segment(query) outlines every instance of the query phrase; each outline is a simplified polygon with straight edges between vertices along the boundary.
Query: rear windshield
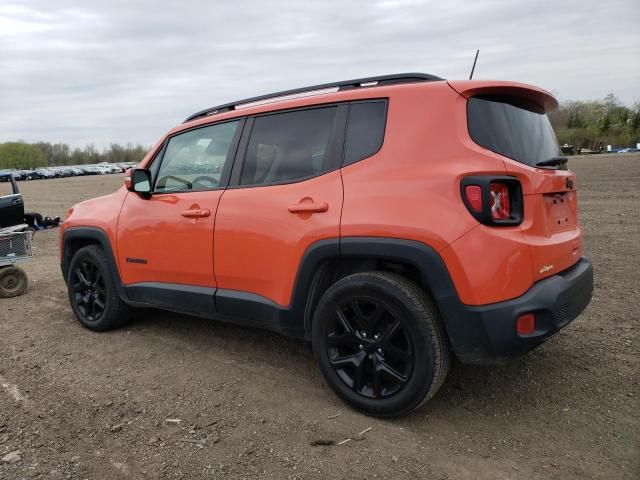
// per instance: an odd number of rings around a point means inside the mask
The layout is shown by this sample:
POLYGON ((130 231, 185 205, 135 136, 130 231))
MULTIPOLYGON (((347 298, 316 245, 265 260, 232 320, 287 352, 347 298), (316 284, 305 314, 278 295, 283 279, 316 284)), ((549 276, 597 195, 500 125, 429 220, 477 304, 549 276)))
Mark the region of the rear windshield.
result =
POLYGON ((560 155, 559 148, 555 134, 543 109, 535 103, 525 100, 511 97, 480 96, 469 99, 467 108, 468 128, 471 137, 478 145, 522 163, 532 166, 539 162, 551 159, 560 155))

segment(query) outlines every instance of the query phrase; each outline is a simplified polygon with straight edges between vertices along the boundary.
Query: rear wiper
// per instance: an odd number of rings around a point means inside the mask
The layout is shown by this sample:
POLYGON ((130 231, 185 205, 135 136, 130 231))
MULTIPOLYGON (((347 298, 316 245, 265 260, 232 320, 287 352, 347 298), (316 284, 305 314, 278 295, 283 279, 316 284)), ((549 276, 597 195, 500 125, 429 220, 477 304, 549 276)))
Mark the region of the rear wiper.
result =
POLYGON ((569 158, 561 156, 556 156, 558 157, 553 157, 549 159, 542 161, 536 163, 535 166, 542 167, 549 167, 563 165, 567 163, 569 158))

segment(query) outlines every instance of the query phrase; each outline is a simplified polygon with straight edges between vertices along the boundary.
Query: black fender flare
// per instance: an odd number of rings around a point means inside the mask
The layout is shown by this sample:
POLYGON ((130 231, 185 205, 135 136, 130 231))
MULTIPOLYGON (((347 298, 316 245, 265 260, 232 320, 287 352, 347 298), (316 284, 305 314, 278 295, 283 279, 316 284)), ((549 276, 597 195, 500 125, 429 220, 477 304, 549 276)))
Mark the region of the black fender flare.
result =
POLYGON ((441 306, 448 305, 452 302, 456 303, 459 298, 453 282, 442 258, 433 247, 418 241, 388 237, 343 237, 339 239, 331 239, 318 241, 309 247, 302 258, 294 287, 290 309, 293 318, 304 318, 304 330, 310 332, 311 312, 305 310, 316 273, 321 264, 332 259, 372 259, 393 261, 413 266, 419 272, 422 285, 426 286, 441 311, 446 328, 449 322, 441 306))
POLYGON ((106 233, 103 229, 96 227, 69 227, 64 230, 61 241, 61 255, 60 262, 64 281, 67 282, 69 264, 72 256, 70 245, 75 242, 83 244, 96 244, 100 245, 108 259, 110 273, 119 295, 123 301, 129 302, 119 273, 113 249, 106 233))
POLYGON ((308 339, 310 333, 312 312, 304 309, 311 294, 314 276, 320 265, 333 257, 338 260, 353 259, 371 259, 392 261, 413 266, 420 275, 420 282, 432 296, 441 315, 443 326, 453 350, 459 359, 472 363, 486 355, 488 340, 486 332, 482 324, 468 307, 461 302, 453 281, 443 259, 433 247, 419 241, 389 237, 343 237, 339 240, 324 240, 313 244, 306 252, 301 262, 290 307, 291 320, 303 322, 302 329, 308 339))

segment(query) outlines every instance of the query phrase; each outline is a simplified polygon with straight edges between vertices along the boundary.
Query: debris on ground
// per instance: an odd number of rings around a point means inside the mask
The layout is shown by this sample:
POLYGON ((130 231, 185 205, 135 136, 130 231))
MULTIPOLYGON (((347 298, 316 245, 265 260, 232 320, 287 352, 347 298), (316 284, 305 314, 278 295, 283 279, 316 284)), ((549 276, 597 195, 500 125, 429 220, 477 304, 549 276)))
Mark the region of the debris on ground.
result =
POLYGON ((15 463, 20 461, 21 460, 20 451, 16 450, 5 455, 1 458, 2 462, 9 463, 15 463))

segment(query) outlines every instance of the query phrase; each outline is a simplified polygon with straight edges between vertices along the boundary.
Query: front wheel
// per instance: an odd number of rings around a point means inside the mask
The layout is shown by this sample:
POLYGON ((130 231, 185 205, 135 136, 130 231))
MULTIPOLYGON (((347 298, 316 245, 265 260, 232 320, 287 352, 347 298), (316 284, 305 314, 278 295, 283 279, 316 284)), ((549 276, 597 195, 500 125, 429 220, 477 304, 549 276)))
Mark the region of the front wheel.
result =
POLYGON ((449 350, 437 310, 429 296, 420 287, 400 275, 384 272, 366 272, 350 275, 333 284, 322 297, 314 314, 312 329, 313 349, 323 375, 330 386, 340 398, 356 409, 370 415, 381 417, 397 416, 410 412, 434 396, 446 377, 450 360, 449 350))
POLYGON ((73 310, 77 318, 85 327, 95 331, 104 331, 116 328, 127 322, 129 318, 129 308, 120 298, 110 273, 108 260, 102 249, 94 244, 79 249, 73 256, 69 266, 67 281, 69 299, 73 310))

